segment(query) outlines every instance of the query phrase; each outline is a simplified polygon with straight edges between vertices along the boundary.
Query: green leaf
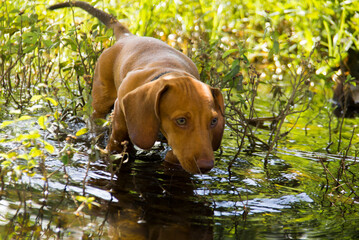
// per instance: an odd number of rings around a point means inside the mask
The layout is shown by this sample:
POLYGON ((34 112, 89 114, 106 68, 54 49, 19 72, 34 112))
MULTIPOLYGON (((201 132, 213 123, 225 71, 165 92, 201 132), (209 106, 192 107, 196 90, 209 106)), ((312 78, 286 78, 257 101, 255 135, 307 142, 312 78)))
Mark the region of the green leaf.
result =
POLYGON ((42 155, 42 151, 37 148, 33 148, 33 150, 32 148, 29 154, 30 156, 34 158, 42 155))
POLYGON ((45 99, 52 103, 55 107, 56 106, 58 105, 58 102, 52 98, 48 97, 45 98, 45 99))
POLYGON ((46 141, 42 140, 38 140, 41 142, 45 145, 44 147, 47 152, 51 154, 53 154, 55 152, 56 148, 52 145, 46 141))
POLYGON ((56 121, 57 120, 59 119, 59 115, 58 111, 55 111, 54 115, 53 115, 56 121))
POLYGON ((222 55, 222 59, 226 58, 227 56, 232 55, 230 54, 240 51, 237 49, 232 49, 228 50, 222 55))
POLYGON ((35 44, 37 42, 38 38, 38 34, 34 32, 27 32, 23 34, 23 39, 24 43, 33 44, 35 44))
POLYGON ((65 42, 64 46, 70 45, 71 49, 74 51, 78 50, 77 49, 77 46, 75 41, 69 38, 65 38, 63 39, 66 43, 65 42))
POLYGON ((4 121, 1 123, 0 128, 5 128, 7 126, 12 124, 16 122, 28 120, 32 118, 31 116, 23 115, 25 116, 22 116, 18 119, 14 120, 10 120, 4 121))
POLYGON ((46 144, 44 148, 45 148, 45 149, 48 153, 53 154, 55 152, 55 148, 50 144, 46 144))
POLYGON ((87 200, 87 198, 83 196, 76 196, 76 200, 82 202, 86 202, 87 200))
POLYGON ((53 42, 54 41, 48 40, 42 40, 42 41, 45 46, 45 47, 50 48, 52 46, 53 42))
POLYGON ((14 121, 18 122, 19 121, 23 121, 31 119, 33 117, 26 115, 22 116, 18 119, 14 121))
POLYGON ((4 161, 0 164, 5 168, 11 166, 11 164, 12 162, 8 160, 4 161))
POLYGON ((43 98, 43 96, 41 95, 36 95, 32 96, 33 97, 29 100, 32 102, 38 101, 39 100, 43 98))
POLYGON ((69 159, 70 160, 68 155, 65 154, 61 156, 61 160, 64 165, 67 165, 69 163, 69 159))
POLYGON ((38 122, 41 128, 45 130, 47 129, 46 123, 47 119, 47 117, 45 116, 41 116, 38 118, 38 122))
POLYGON ((17 141, 20 141, 32 139, 37 139, 41 137, 41 136, 38 132, 34 132, 30 134, 22 134, 18 136, 13 140, 17 141))
POLYGON ((4 128, 9 125, 15 122, 16 121, 9 120, 7 121, 5 121, 1 123, 0 128, 4 128))
POLYGON ((28 161, 29 159, 29 155, 27 154, 21 154, 17 156, 17 159, 23 159, 28 161))
POLYGON ((24 53, 28 53, 31 52, 37 48, 37 45, 32 45, 28 47, 26 47, 23 51, 24 53))
POLYGON ((84 127, 86 128, 83 128, 78 131, 77 131, 75 135, 78 136, 80 136, 87 133, 88 132, 88 128, 84 127))
POLYGON ((279 48, 279 42, 278 41, 274 41, 273 44, 273 53, 277 55, 278 54, 280 49, 279 48))

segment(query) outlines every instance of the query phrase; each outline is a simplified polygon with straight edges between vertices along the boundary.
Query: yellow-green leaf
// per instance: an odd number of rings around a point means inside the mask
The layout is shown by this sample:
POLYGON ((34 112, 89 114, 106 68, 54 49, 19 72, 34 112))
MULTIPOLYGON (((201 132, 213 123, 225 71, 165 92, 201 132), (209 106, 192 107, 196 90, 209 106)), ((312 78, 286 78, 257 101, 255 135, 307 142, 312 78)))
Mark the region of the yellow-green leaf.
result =
POLYGON ((76 200, 82 202, 86 202, 87 198, 83 196, 76 196, 76 200))
POLYGON ((88 128, 84 127, 86 128, 83 128, 78 131, 77 131, 75 135, 78 136, 80 136, 87 133, 88 132, 88 128))
POLYGON ((52 98, 48 97, 45 98, 45 99, 52 103, 55 107, 56 106, 58 105, 58 102, 52 98))
POLYGON ((54 114, 54 117, 57 121, 59 118, 59 114, 57 110, 54 114))
POLYGON ((9 121, 5 121, 1 123, 0 128, 4 128, 9 125, 15 122, 10 120, 9 121))
POLYGON ((51 154, 55 152, 55 147, 48 142, 43 140, 38 140, 41 142, 45 145, 44 147, 47 152, 51 154))
POLYGON ((18 119, 14 121, 23 121, 31 119, 33 117, 26 115, 22 116, 18 119))
POLYGON ((47 129, 46 125, 47 117, 45 116, 41 116, 38 118, 38 122, 41 128, 45 130, 46 129, 47 129))
POLYGON ((36 95, 32 96, 33 97, 29 100, 32 102, 38 101, 38 100, 42 99, 43 96, 41 95, 36 95))
POLYGON ((55 148, 50 144, 46 144, 44 148, 45 148, 45 150, 51 154, 55 152, 55 148))
POLYGON ((229 49, 231 50, 227 50, 222 56, 222 60, 223 59, 230 55, 230 54, 240 51, 237 49, 229 49))
POLYGON ((42 151, 36 148, 33 148, 30 152, 30 156, 34 158, 35 157, 41 156, 42 155, 42 151))

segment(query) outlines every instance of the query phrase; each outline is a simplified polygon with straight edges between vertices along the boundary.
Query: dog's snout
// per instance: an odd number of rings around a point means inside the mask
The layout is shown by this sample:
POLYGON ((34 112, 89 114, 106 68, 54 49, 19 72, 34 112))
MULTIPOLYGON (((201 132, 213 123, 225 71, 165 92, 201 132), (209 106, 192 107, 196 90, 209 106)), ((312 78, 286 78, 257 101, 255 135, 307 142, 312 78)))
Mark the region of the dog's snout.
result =
POLYGON ((197 163, 197 165, 201 173, 206 173, 210 171, 214 166, 214 161, 212 160, 198 160, 197 163))

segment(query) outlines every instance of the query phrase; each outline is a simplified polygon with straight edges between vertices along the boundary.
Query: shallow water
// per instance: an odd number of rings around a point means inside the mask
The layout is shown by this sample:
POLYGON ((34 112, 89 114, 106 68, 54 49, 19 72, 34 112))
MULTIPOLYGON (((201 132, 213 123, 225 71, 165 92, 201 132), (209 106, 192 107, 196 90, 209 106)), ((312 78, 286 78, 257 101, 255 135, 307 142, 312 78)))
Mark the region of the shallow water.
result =
MULTIPOLYGON (((73 145, 77 150, 70 164, 65 165, 54 155, 47 157, 44 162, 46 171, 40 171, 41 165, 32 177, 23 173, 18 181, 9 181, 10 176, 3 176, 0 204, 0 234, 3 239, 26 239, 30 238, 53 239, 61 238, 68 239, 232 239, 353 239, 359 236, 357 199, 345 202, 328 200, 328 196, 335 196, 326 184, 323 168, 317 159, 325 157, 328 162, 340 161, 340 157, 333 155, 320 155, 309 152, 281 149, 270 159, 267 168, 263 163, 264 154, 257 153, 250 156, 241 154, 237 156, 236 147, 230 147, 230 142, 228 138, 224 140, 221 152, 216 153, 216 166, 210 173, 201 175, 191 175, 176 167, 163 162, 164 151, 160 150, 140 153, 135 161, 124 163, 119 171, 112 175, 109 163, 101 154, 88 143, 89 136, 78 139, 73 145), (96 204, 81 204, 84 200, 79 200, 78 196, 85 196, 96 204), (48 177, 44 178, 45 172, 48 177)), ((50 136, 48 141, 55 145, 64 143, 53 141, 50 136)), ((2 148, 13 148, 10 143, 2 148)), ((83 124, 68 127, 81 128, 83 124)), ((17 128, 29 128, 25 125, 17 128)))

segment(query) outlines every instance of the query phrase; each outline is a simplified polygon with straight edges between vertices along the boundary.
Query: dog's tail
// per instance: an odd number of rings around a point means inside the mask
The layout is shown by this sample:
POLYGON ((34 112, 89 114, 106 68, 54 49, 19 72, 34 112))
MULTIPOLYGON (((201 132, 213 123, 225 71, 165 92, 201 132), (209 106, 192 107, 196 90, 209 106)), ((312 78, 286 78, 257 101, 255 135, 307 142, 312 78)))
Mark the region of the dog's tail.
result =
POLYGON ((86 11, 92 15, 93 16, 97 18, 107 27, 113 29, 114 34, 117 40, 119 39, 126 34, 130 34, 132 35, 130 31, 124 26, 113 16, 101 10, 97 9, 91 5, 85 2, 81 1, 68 1, 70 2, 66 2, 53 5, 48 8, 48 9, 53 10, 61 8, 70 7, 78 7, 86 11))

